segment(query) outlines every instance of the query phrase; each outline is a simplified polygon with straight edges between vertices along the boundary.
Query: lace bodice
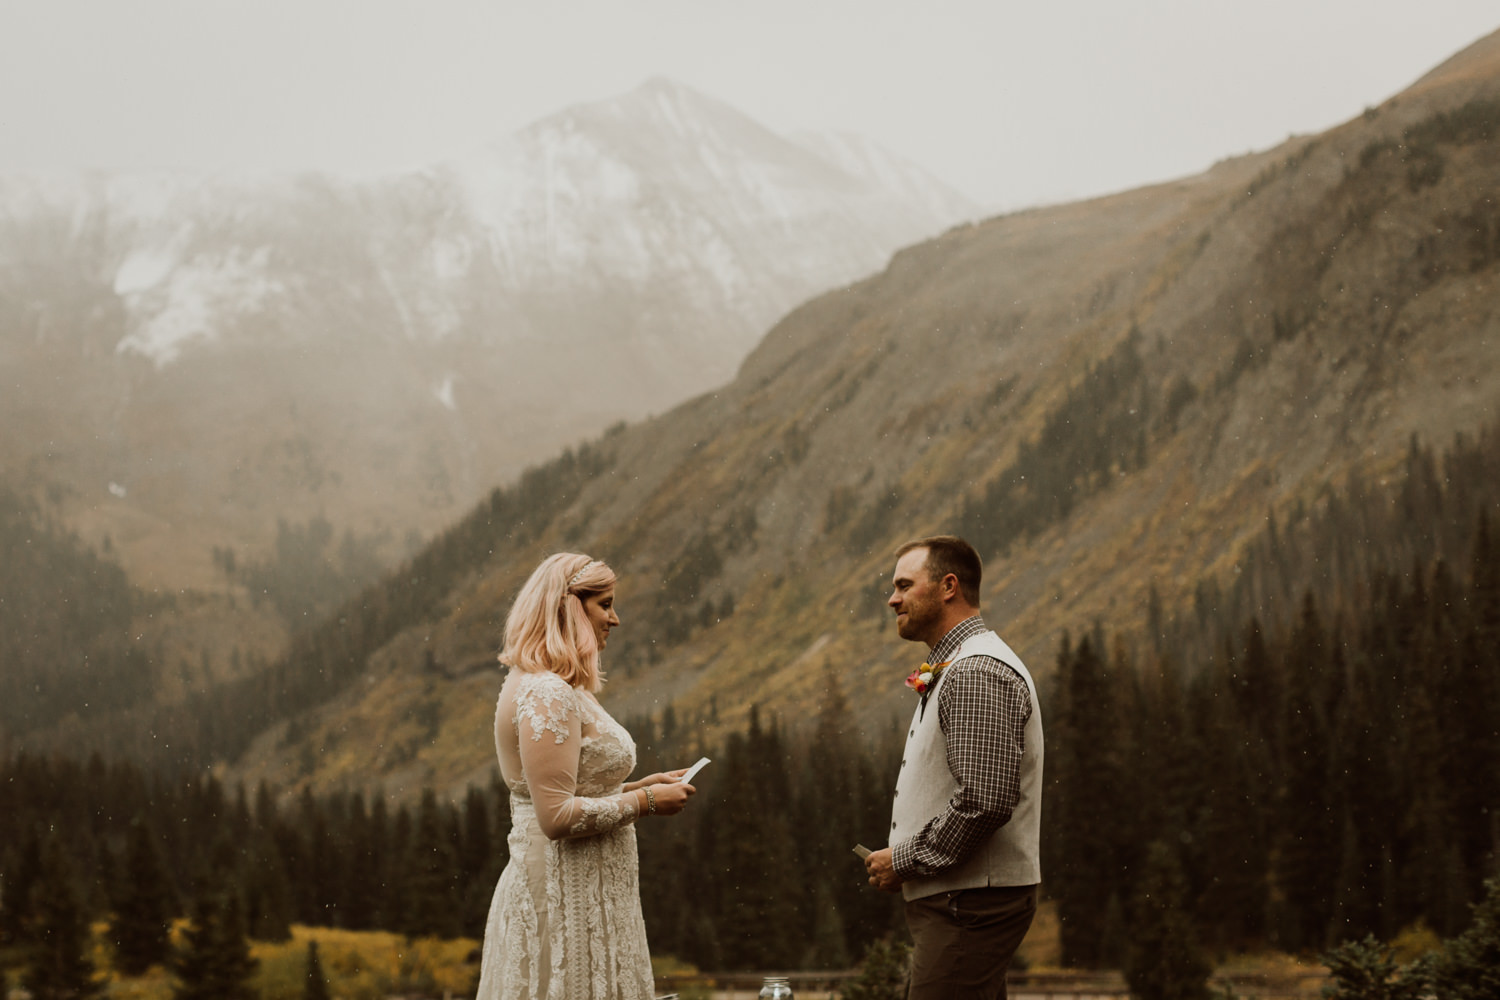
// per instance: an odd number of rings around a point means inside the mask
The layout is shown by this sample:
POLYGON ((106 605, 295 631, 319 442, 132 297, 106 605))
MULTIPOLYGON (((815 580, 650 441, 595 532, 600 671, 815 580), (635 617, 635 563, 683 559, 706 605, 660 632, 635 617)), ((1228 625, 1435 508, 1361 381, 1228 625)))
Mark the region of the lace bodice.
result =
POLYGON ((495 739, 502 775, 514 799, 529 800, 535 809, 538 825, 551 840, 587 836, 612 830, 637 818, 638 800, 634 793, 621 794, 622 784, 635 766, 635 745, 628 732, 608 715, 590 693, 573 688, 554 673, 511 670, 500 692, 495 719, 495 739))

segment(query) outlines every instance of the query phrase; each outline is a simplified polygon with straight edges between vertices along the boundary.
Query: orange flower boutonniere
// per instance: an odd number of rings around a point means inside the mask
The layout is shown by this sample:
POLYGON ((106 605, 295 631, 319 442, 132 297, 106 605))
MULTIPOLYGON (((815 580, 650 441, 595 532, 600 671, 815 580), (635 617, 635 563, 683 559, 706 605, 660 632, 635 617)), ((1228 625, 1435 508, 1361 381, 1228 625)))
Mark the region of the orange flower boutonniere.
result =
POLYGON ((905 680, 905 685, 920 695, 926 695, 936 682, 940 673, 952 661, 945 661, 935 665, 924 662, 920 667, 912 672, 905 680))

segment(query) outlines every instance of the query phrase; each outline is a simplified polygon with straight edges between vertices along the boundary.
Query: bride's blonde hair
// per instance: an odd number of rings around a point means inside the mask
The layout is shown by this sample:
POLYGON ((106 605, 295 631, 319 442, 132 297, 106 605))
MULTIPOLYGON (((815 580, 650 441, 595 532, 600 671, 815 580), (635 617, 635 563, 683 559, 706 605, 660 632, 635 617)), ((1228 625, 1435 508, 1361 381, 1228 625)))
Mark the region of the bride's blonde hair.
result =
POLYGON ((520 592, 506 619, 504 646, 498 660, 517 669, 531 672, 552 671, 574 687, 596 692, 603 686, 597 637, 583 604, 585 598, 605 591, 615 583, 616 575, 606 564, 578 553, 558 553, 547 558, 536 568, 520 592))

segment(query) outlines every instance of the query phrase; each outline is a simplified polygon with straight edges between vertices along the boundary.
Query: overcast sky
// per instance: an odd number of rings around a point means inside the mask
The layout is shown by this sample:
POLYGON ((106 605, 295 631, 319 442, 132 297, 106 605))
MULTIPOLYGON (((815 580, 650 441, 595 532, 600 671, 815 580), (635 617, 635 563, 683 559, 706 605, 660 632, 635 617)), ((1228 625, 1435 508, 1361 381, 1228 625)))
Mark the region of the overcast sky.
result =
POLYGON ((1200 171, 1224 156, 1272 146, 1290 134, 1320 131, 1379 103, 1458 50, 1500 27, 1500 5, 1493 0, 1036 0, 1023 4, 999 0, 372 0, 0 0, 0 171, 114 168, 395 170, 419 166, 497 138, 573 103, 614 96, 655 75, 667 75, 737 107, 773 129, 836 128, 862 132, 915 161, 991 208, 1015 208, 1088 196, 1200 171))

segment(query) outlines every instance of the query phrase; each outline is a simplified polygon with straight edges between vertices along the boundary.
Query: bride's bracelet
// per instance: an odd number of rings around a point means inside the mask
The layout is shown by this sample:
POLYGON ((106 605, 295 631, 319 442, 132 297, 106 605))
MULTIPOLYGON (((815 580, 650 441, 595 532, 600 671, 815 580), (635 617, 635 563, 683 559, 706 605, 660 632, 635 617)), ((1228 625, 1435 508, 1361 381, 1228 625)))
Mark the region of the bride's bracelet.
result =
POLYGON ((656 814, 656 805, 652 788, 649 785, 644 787, 648 806, 647 812, 649 816, 656 814))

